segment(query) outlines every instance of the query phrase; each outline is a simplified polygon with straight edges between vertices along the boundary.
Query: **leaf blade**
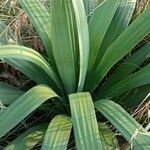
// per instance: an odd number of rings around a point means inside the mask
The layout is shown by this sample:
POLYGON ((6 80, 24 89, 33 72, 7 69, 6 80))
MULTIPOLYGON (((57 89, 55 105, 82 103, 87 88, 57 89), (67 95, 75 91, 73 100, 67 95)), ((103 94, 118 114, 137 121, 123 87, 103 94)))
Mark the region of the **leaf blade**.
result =
POLYGON ((68 94, 71 93, 75 92, 76 88, 76 68, 75 55, 76 57, 75 51, 75 47, 73 43, 74 37, 74 30, 72 27, 72 17, 73 17, 71 13, 71 1, 67 2, 66 1, 58 0, 57 1, 53 0, 51 3, 50 11, 51 17, 51 29, 52 39, 51 37, 52 45, 52 49, 54 56, 55 62, 57 66, 58 71, 64 86, 68 94), (61 27, 60 25, 61 23, 61 27))
POLYGON ((59 86, 57 87, 61 87, 59 80, 57 76, 51 67, 45 59, 37 52, 29 48, 21 46, 11 45, 8 45, 4 46, 0 46, 0 59, 9 58, 17 58, 26 60, 31 62, 35 64, 45 71, 56 84, 57 85, 59 86))
POLYGON ((23 93, 24 95, 24 91, 22 91, 16 88, 4 83, 0 82, 0 102, 5 105, 9 105, 14 101, 18 99, 23 93))
POLYGON ((128 91, 128 90, 132 90, 132 89, 140 86, 145 85, 150 83, 150 65, 148 65, 139 71, 129 76, 123 80, 109 88, 106 90, 105 88, 105 91, 101 91, 102 93, 102 97, 107 95, 109 98, 109 96, 111 97, 115 97, 120 95, 128 91))
POLYGON ((88 65, 89 51, 89 34, 87 21, 86 14, 84 9, 84 5, 82 0, 78 0, 76 1, 72 1, 74 11, 75 15, 75 17, 77 28, 78 37, 79 47, 80 63, 79 79, 78 84, 78 92, 81 91, 82 91, 84 85, 87 69, 88 65))
POLYGON ((59 115, 55 117, 54 117, 49 125, 45 135, 44 140, 42 146, 42 150, 52 149, 55 150, 66 150, 70 135, 71 131, 72 125, 70 118, 69 118, 66 116, 59 115))
POLYGON ((120 64, 120 65, 108 79, 102 86, 98 92, 97 95, 101 93, 101 90, 104 91, 116 84, 122 80, 126 78, 130 75, 137 69, 139 69, 139 66, 147 59, 149 59, 150 48, 150 44, 147 44, 141 48, 131 56, 125 60, 125 61, 120 64))
POLYGON ((93 90, 104 77, 112 66, 117 62, 124 56, 129 52, 130 52, 133 47, 145 36, 150 32, 150 25, 149 27, 150 20, 148 19, 150 14, 150 8, 147 8, 135 21, 131 24, 130 25, 119 37, 108 49, 104 55, 102 60, 101 62, 92 76, 94 76, 94 80, 93 80, 89 83, 91 86, 90 90, 93 90), (132 35, 130 34, 131 32, 132 34, 132 35), (125 41, 127 42, 124 42, 125 41))
POLYGON ((75 137, 77 149, 82 150, 101 149, 102 149, 104 145, 102 145, 101 140, 99 134, 96 117, 95 112, 93 105, 92 100, 89 93, 75 93, 77 94, 73 94, 69 95, 69 99, 71 110, 71 114, 72 118, 73 126, 75 137))
POLYGON ((107 0, 97 7, 94 11, 89 22, 89 27, 90 45, 90 53, 88 69, 89 77, 91 73, 92 75, 92 68, 94 67, 97 56, 99 52, 99 49, 101 45, 108 28, 111 21, 112 20, 115 13, 119 4, 119 0, 107 0), (110 11, 107 11, 108 10, 110 11))
POLYGON ((43 103, 50 98, 57 97, 58 97, 48 86, 44 85, 38 85, 27 92, 3 111, 0 114, 0 122, 4 122, 0 124, 0 137, 2 137, 13 128, 21 121, 26 117, 38 107, 43 103), (19 113, 22 112, 21 114, 19 113))
POLYGON ((111 44, 112 43, 117 39, 122 32, 126 29, 129 24, 131 20, 132 15, 135 8, 136 2, 138 0, 121 0, 118 7, 116 12, 111 22, 104 38, 102 42, 102 44, 99 50, 99 51, 96 61, 96 66, 100 62, 104 54, 107 50, 107 49, 111 44))
POLYGON ((50 19, 50 15, 48 11, 42 2, 38 0, 19 0, 19 1, 21 5, 27 13, 35 28, 43 42, 46 48, 47 53, 52 63, 54 59, 53 57, 51 41, 51 33, 50 28, 51 30, 51 23, 50 25, 51 20, 50 19))
POLYGON ((125 111, 122 107, 115 103, 109 100, 105 100, 100 100, 95 103, 95 107, 113 124, 116 128, 124 137, 128 142, 132 142, 133 145, 135 149, 140 150, 142 150, 149 149, 150 147, 149 143, 150 139, 150 134, 147 132, 145 130, 138 122, 125 111), (135 139, 134 137, 135 135, 135 139))

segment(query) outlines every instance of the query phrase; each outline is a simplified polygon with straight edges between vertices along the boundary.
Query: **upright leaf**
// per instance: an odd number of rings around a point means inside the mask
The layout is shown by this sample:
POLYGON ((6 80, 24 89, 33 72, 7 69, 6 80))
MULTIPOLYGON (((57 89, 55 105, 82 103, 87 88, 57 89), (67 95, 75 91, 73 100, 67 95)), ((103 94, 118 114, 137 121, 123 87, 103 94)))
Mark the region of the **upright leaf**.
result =
POLYGON ((91 79, 89 82, 90 91, 93 90, 104 77, 113 65, 117 62, 124 56, 129 52, 130 52, 135 45, 145 36, 150 32, 150 25, 149 27, 150 21, 149 17, 150 15, 150 8, 147 8, 134 22, 130 25, 129 26, 118 38, 108 49, 105 53, 103 57, 101 62, 97 68, 93 73, 91 77, 92 81, 91 79))
POLYGON ((100 46, 101 46, 102 42, 113 17, 116 11, 119 4, 119 0, 107 0, 98 7, 97 7, 93 13, 91 18, 89 22, 89 28, 90 46, 90 50, 89 65, 88 69, 89 77, 90 79, 90 74, 92 73, 92 69, 95 63, 97 55, 98 55, 100 46))
POLYGON ((73 23, 71 11, 71 1, 57 0, 52 0, 50 9, 51 19, 51 29, 52 39, 51 37, 53 52, 54 56, 58 71, 61 78, 64 86, 67 92, 67 93, 71 93, 75 92, 76 84, 76 64, 74 56, 75 57, 76 56, 75 51, 75 46, 73 43, 75 39, 74 38, 74 30, 72 24, 73 23))
POLYGON ((42 150, 66 150, 67 148, 68 143, 71 131, 72 125, 70 118, 69 118, 65 116, 57 115, 59 116, 54 117, 54 118, 49 125, 45 135, 44 140, 42 146, 42 150))
POLYGON ((104 148, 104 145, 103 145, 101 140, 99 134, 96 117, 94 108, 93 104, 92 99, 89 93, 75 93, 77 94, 73 94, 69 95, 69 99, 70 103, 73 126, 75 136, 76 144, 78 150, 100 150, 104 148))
POLYGON ((95 67, 99 64, 104 54, 107 50, 107 49, 118 37, 127 27, 129 24, 131 20, 132 15, 135 8, 136 2, 138 0, 120 0, 120 2, 116 12, 111 22, 104 38, 100 48, 99 51, 96 61, 95 67))
POLYGON ((120 106, 109 100, 105 100, 100 100, 95 103, 95 107, 109 120, 124 137, 126 140, 132 144, 133 144, 134 149, 139 150, 146 150, 150 149, 150 135, 139 123, 120 106))
POLYGON ((27 92, 18 99, 13 103, 9 106, 3 111, 0 114, 0 138, 2 137, 12 129, 21 121, 30 114, 34 111, 43 103, 47 100, 51 98, 58 97, 54 91, 52 89, 45 85, 38 85, 27 92))
POLYGON ((78 37, 79 47, 80 63, 80 69, 79 78, 78 87, 78 91, 82 91, 84 85, 87 69, 88 65, 89 51, 89 34, 87 20, 84 8, 84 5, 82 0, 73 0, 72 2, 75 15, 75 18, 77 27, 78 37))

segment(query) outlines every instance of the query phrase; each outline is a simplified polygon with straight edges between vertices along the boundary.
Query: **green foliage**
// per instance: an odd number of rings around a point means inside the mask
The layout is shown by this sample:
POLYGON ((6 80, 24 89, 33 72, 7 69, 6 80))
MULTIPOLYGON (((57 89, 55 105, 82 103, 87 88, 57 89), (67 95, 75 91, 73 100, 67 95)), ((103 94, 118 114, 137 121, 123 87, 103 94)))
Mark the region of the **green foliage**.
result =
MULTIPOLYGON (((74 0, 70 1, 66 0, 51 0, 49 9, 48 10, 40 0, 19 0, 20 4, 27 13, 42 41, 48 56, 43 56, 31 48, 17 45, 6 45, 7 41, 3 35, 2 40, 0 40, 0 58, 23 73, 38 84, 25 92, 7 85, 0 83, 0 100, 3 105, 9 105, 6 109, 0 112, 0 138, 4 137, 7 133, 16 127, 16 126, 45 102, 51 103, 49 99, 56 103, 56 98, 59 106, 66 110, 65 115, 60 114, 53 118, 48 125, 41 125, 28 130, 6 146, 6 150, 19 149, 30 149, 43 140, 42 145, 42 149, 58 150, 67 149, 70 137, 72 126, 74 131, 76 147, 80 150, 94 150, 98 149, 103 150, 119 149, 115 135, 109 128, 101 125, 96 117, 95 108, 108 119, 108 120, 135 149, 144 150, 150 149, 150 134, 129 114, 118 104, 118 99, 114 104, 113 100, 125 94, 130 90, 135 90, 135 88, 144 89, 150 85, 150 65, 144 62, 149 59, 150 49, 149 43, 133 52, 132 50, 150 31, 150 8, 148 8, 131 23, 131 19, 135 6, 137 0, 107 0, 103 1, 93 0, 74 0), (91 6, 94 2, 96 7, 91 6), (111 101, 107 99, 108 97, 112 99, 111 101), (71 118, 69 116, 71 111, 71 118)), ((148 90, 141 90, 141 95, 148 93, 148 90)), ((126 97, 125 100, 130 103, 130 97, 126 97)), ((138 104, 143 100, 138 98, 138 104)), ((51 111, 49 106, 47 112, 51 111)))

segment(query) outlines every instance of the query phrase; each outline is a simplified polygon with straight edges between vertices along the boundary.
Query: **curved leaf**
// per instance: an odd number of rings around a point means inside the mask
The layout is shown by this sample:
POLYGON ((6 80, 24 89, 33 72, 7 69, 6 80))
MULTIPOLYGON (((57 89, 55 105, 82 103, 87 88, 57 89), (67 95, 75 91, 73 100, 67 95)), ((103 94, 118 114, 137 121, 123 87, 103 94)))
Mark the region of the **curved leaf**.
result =
POLYGON ((59 97, 54 92, 52 89, 45 85, 38 85, 27 92, 18 99, 13 103, 9 106, 3 111, 0 114, 0 138, 10 131, 13 128, 26 117, 30 114, 43 103, 47 100, 54 97, 59 97))
POLYGON ((102 87, 103 91, 104 90, 112 86, 118 82, 124 79, 129 76, 132 72, 139 68, 140 65, 147 59, 148 59, 148 57, 150 53, 150 44, 146 44, 146 45, 141 48, 141 49, 136 52, 130 57, 121 64, 110 77, 102 87))
POLYGON ((16 100, 22 95, 24 94, 24 91, 22 91, 16 88, 4 83, 0 82, 0 102, 5 105, 9 105, 16 100))
POLYGON ((105 100, 107 99, 103 100, 100 100, 95 103, 95 107, 113 124, 116 128, 124 137, 128 142, 132 142, 131 143, 136 150, 146 150, 150 149, 150 135, 134 118, 130 115, 120 106, 109 100, 105 100))
POLYGON ((52 85, 52 82, 51 82, 49 77, 47 73, 45 72, 39 67, 35 64, 34 64, 31 62, 24 60, 18 59, 6 58, 8 59, 3 59, 3 61, 15 68, 17 69, 28 77, 32 80, 39 84, 45 84, 52 85))
POLYGON ((129 90, 131 90, 136 87, 148 84, 150 83, 150 65, 148 65, 139 71, 129 76, 123 80, 114 85, 107 89, 106 88, 104 92, 102 89, 101 93, 101 97, 115 97, 120 95, 128 91, 129 90))
POLYGON ((54 117, 54 118, 49 125, 45 135, 44 140, 42 146, 42 150, 66 150, 67 148, 67 146, 69 139, 71 131, 72 125, 70 118, 69 118, 65 116, 57 115, 59 116, 54 117))
POLYGON ((102 142, 99 134, 96 117, 94 108, 93 104, 92 99, 89 93, 77 93, 69 95, 69 99, 71 110, 71 114, 72 118, 73 126, 75 137, 77 149, 82 150, 99 150, 103 149, 105 145, 102 142))
POLYGON ((31 62, 35 64, 45 71, 56 84, 59 88, 60 86, 61 88, 59 80, 53 70, 44 58, 37 52, 29 48, 21 46, 9 45, 5 46, 0 46, 0 59, 9 58, 15 58, 24 59, 31 62))
MULTIPOLYGON (((30 78, 34 81, 39 84, 49 84, 49 80, 50 82, 48 75, 42 71, 43 70, 38 67, 38 66, 33 64, 33 63, 23 60, 15 59, 7 58, 9 59, 3 59, 3 61, 4 61, 8 64, 16 68, 30 78)), ((0 45, 3 45, 10 44, 9 40, 10 41, 11 41, 13 36, 15 35, 10 32, 8 32, 8 33, 0 35, 0 45)), ((2 22, 0 22, 0 33, 2 29, 2 32, 6 27, 6 25, 2 22)), ((13 41, 15 42, 17 41, 13 41)), ((18 43, 14 43, 16 44, 18 43)))

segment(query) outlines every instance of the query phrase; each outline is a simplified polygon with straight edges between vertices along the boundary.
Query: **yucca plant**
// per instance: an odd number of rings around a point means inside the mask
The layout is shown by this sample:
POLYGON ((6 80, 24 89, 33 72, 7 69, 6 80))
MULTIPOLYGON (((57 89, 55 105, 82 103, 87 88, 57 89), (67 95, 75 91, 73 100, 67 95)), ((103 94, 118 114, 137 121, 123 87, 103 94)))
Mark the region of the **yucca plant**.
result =
MULTIPOLYGON (((132 50, 150 31, 150 8, 147 9, 132 22, 131 19, 135 6, 137 0, 107 0, 103 1, 93 0, 50 0, 50 8, 47 8, 40 0, 19 0, 21 5, 27 13, 45 46, 47 56, 43 56, 34 50, 23 46, 13 45, 6 45, 0 46, 0 58, 22 72, 38 84, 38 85, 26 92, 20 90, 1 83, 0 86, 0 97, 1 103, 9 106, 0 113, 0 137, 4 136, 25 118, 39 107, 45 102, 49 100, 62 104, 67 113, 58 115, 51 120, 49 125, 44 124, 31 128, 3 149, 11 150, 31 149, 44 138, 41 149, 46 150, 63 150, 67 149, 72 127, 74 132, 76 147, 80 150, 99 150, 118 149, 117 144, 112 146, 108 142, 105 137, 106 135, 103 129, 106 129, 111 136, 110 141, 113 136, 111 131, 99 124, 96 117, 95 109, 105 116, 108 120, 121 134, 131 145, 135 150, 146 150, 150 149, 150 134, 129 114, 118 104, 118 96, 121 100, 123 94, 138 87, 143 88, 147 87, 146 90, 150 90, 150 63, 144 63, 149 56, 150 52, 150 45, 147 44, 133 51, 132 50), (64 106, 69 105, 69 109, 64 106)), ((128 97, 128 103, 130 103, 130 97, 128 97)))

